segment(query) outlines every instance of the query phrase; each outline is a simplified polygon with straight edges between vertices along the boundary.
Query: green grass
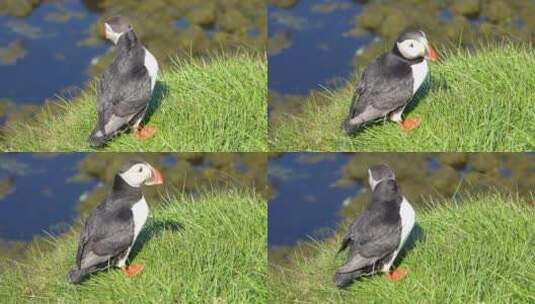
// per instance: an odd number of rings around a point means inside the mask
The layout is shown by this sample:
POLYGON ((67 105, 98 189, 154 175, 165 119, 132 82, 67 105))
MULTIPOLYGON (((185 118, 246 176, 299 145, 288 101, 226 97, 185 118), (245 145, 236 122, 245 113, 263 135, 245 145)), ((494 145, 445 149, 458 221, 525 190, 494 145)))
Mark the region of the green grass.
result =
POLYGON ((285 116, 282 123, 271 129, 270 149, 276 151, 467 151, 531 151, 535 149, 535 50, 528 45, 517 46, 508 44, 497 46, 489 45, 474 53, 459 50, 447 52, 440 63, 430 65, 431 76, 414 100, 411 109, 405 113, 405 117, 421 117, 423 122, 419 128, 410 134, 403 133, 393 122, 379 122, 350 137, 341 130, 340 125, 348 113, 352 94, 353 84, 334 92, 326 92, 329 105, 322 105, 314 98, 310 98, 301 114, 285 116))
POLYGON ((195 198, 187 196, 171 199, 168 204, 153 211, 130 257, 131 263, 145 263, 145 271, 133 279, 126 279, 119 270, 115 269, 98 273, 90 277, 80 285, 75 286, 67 283, 67 272, 74 263, 77 241, 74 232, 64 237, 51 240, 55 248, 51 251, 42 253, 35 252, 27 261, 9 267, 0 277, 0 302, 7 303, 264 303, 267 297, 266 282, 266 230, 267 214, 265 200, 258 195, 247 191, 230 190, 225 193, 210 192, 195 198))
MULTIPOLYGON (((113 139, 103 151, 201 151, 205 152, 218 151, 267 151, 267 115, 266 111, 267 81, 267 68, 264 56, 241 51, 234 55, 215 55, 209 59, 178 59, 161 71, 153 99, 152 115, 144 121, 146 125, 156 127, 158 131, 155 137, 146 141, 137 141, 131 133, 123 134, 113 139)), ((7 126, 3 138, 0 142, 0 149, 6 151, 91 151, 87 139, 96 121, 95 89, 94 84, 73 102, 61 101, 59 113, 55 113, 45 108, 35 121, 7 126)))
POLYGON ((394 283, 386 280, 382 275, 373 276, 357 281, 346 290, 339 290, 333 286, 332 277, 337 268, 343 264, 347 253, 335 256, 343 234, 339 233, 327 241, 314 243, 314 254, 306 258, 298 251, 293 260, 293 266, 283 269, 274 268, 270 273, 270 302, 275 303, 535 303, 535 267, 533 251, 535 247, 535 215, 533 207, 523 202, 517 202, 518 198, 508 198, 498 195, 484 197, 473 197, 462 203, 450 203, 439 206, 435 209, 417 213, 417 224, 421 229, 419 235, 413 232, 409 246, 413 248, 401 253, 402 259, 397 259, 396 263, 403 267, 409 267, 409 275, 402 280, 394 283))

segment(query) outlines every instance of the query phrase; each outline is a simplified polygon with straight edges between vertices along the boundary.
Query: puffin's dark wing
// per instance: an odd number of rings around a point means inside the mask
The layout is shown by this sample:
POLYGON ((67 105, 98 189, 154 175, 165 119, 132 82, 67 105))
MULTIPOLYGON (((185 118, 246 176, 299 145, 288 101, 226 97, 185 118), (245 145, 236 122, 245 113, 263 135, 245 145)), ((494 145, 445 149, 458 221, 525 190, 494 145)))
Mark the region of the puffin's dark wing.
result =
POLYGON ((94 234, 96 229, 100 224, 99 218, 106 206, 102 203, 95 208, 86 220, 80 232, 79 239, 79 244, 76 257, 76 265, 80 270, 82 263, 82 261, 87 254, 88 250, 87 246, 90 242, 92 237, 94 234))
POLYGON ((98 93, 99 97, 98 107, 100 112, 106 112, 107 115, 113 114, 120 117, 127 117, 139 113, 145 109, 150 101, 151 97, 151 80, 147 70, 141 62, 140 64, 133 65, 136 67, 122 73, 116 68, 117 72, 112 73, 113 67, 110 67, 110 72, 107 71, 99 83, 98 93))
POLYGON ((86 221, 80 234, 79 243, 76 259, 76 264, 79 269, 91 267, 106 262, 111 258, 119 254, 128 248, 132 244, 134 230, 131 210, 125 208, 110 212, 106 208, 105 204, 100 204, 91 214, 86 221))
POLYGON ((382 258, 391 253, 398 247, 401 233, 401 225, 377 223, 382 217, 365 212, 362 216, 367 216, 366 218, 362 217, 352 225, 350 232, 348 234, 348 245, 351 245, 350 252, 346 264, 337 271, 339 272, 352 272, 375 263, 382 258))
POLYGON ((127 84, 122 89, 122 94, 123 98, 116 103, 114 107, 114 113, 119 116, 125 116, 137 114, 145 110, 150 102, 151 96, 151 80, 147 70, 143 65, 139 70, 135 72, 134 77, 130 78, 127 84))
POLYGON ((388 53, 378 58, 368 65, 363 73, 359 84, 354 93, 350 116, 355 117, 369 110, 371 106, 374 110, 385 111, 385 115, 394 110, 406 105, 412 96, 413 82, 412 72, 409 65, 388 53))
POLYGON ((351 245, 350 253, 346 265, 339 269, 338 272, 351 272, 372 264, 391 253, 399 246, 401 235, 401 219, 399 215, 399 208, 394 208, 401 203, 402 198, 400 194, 392 191, 393 188, 397 190, 397 186, 395 181, 384 181, 377 185, 371 202, 356 221, 352 223, 348 233, 345 238, 345 247, 351 245))
POLYGON ((121 208, 103 220, 105 220, 105 223, 98 227, 92 243, 91 248, 98 256, 115 256, 121 253, 127 249, 132 245, 134 232, 134 227, 133 214, 130 208, 121 208))

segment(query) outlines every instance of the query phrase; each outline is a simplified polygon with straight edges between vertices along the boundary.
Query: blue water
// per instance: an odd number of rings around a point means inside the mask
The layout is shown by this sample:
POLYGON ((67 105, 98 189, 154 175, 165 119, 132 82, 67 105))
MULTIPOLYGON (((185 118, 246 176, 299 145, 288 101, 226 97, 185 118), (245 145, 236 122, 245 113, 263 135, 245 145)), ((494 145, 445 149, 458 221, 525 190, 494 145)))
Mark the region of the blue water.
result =
POLYGON ((82 88, 88 77, 87 71, 92 58, 105 53, 107 47, 104 41, 93 47, 77 46, 79 42, 91 36, 91 25, 98 19, 98 15, 86 9, 82 1, 74 0, 70 0, 60 3, 49 3, 45 2, 35 9, 30 16, 22 18, 0 16, 0 47, 5 47, 12 41, 21 40, 27 51, 27 55, 12 65, 0 65, 0 99, 7 98, 19 103, 27 103, 40 104, 47 98, 53 98, 58 94, 67 97, 73 97, 70 92, 66 93, 61 91, 71 87, 82 88), (83 13, 83 19, 73 18, 66 22, 53 22, 45 19, 49 13, 60 12, 62 9, 83 13), (38 29, 40 33, 33 35, 27 35, 13 32, 9 27, 9 23, 25 23, 38 29))
POLYGON ((271 6, 268 7, 269 25, 269 36, 273 37, 276 33, 285 31, 290 33, 291 47, 284 50, 280 54, 269 56, 269 89, 283 94, 305 94, 312 89, 319 89, 323 86, 332 87, 331 80, 335 77, 349 78, 353 71, 352 60, 357 49, 371 41, 374 37, 370 35, 359 38, 343 36, 343 33, 349 31, 354 18, 361 10, 361 5, 349 0, 338 1, 338 3, 350 3, 352 8, 337 10, 331 13, 319 13, 311 11, 312 6, 319 3, 325 3, 333 1, 300 1, 296 7, 291 9, 282 9, 271 6), (299 20, 298 24, 287 22, 281 22, 279 16, 290 16, 299 20))
POLYGON ((352 155, 338 153, 329 155, 327 158, 316 163, 310 163, 302 161, 303 157, 310 156, 311 154, 290 153, 269 162, 268 178, 277 192, 276 196, 268 202, 268 246, 283 245, 294 245, 297 241, 305 239, 309 236, 313 236, 317 233, 319 228, 336 228, 340 218, 339 213, 344 201, 357 193, 359 189, 358 185, 343 189, 331 187, 333 183, 341 177, 342 170, 352 155))
POLYGON ((68 227, 77 217, 76 207, 78 206, 80 195, 94 187, 96 182, 92 181, 86 182, 73 182, 68 180, 77 174, 77 163, 84 158, 86 154, 78 153, 62 154, 54 155, 23 153, 19 154, 9 153, 2 153, 0 157, 0 180, 10 176, 14 181, 15 187, 12 192, 3 199, 0 199, 0 239, 17 240, 31 240, 34 236, 47 234, 56 234, 61 232, 62 228, 68 227))

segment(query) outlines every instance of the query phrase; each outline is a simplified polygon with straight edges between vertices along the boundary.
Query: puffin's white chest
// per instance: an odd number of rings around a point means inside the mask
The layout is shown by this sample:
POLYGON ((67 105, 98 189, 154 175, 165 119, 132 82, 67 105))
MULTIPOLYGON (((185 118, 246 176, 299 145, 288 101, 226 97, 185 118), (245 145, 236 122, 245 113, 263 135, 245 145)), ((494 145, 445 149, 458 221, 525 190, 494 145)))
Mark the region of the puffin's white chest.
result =
POLYGON ((403 245, 407 239, 414 226, 415 222, 415 214, 414 210, 408 201, 404 196, 400 208, 400 213, 402 229, 401 234, 401 241, 398 250, 402 248, 403 245))
POLYGON ((133 213, 134 227, 134 237, 133 241, 134 243, 136 239, 144 225, 145 224, 149 214, 149 209, 144 197, 142 197, 140 201, 133 205, 131 209, 133 213))
POLYGON ((156 83, 158 72, 159 69, 158 64, 154 56, 145 48, 144 47, 145 53, 144 64, 148 71, 149 75, 151 79, 151 91, 153 91, 156 83))
POLYGON ((133 214, 134 226, 134 235, 131 246, 127 250, 126 254, 119 260, 117 261, 116 266, 119 267, 123 267, 126 265, 126 261, 133 246, 136 240, 148 217, 149 213, 149 209, 144 197, 142 197, 138 202, 133 205, 131 209, 133 214))
POLYGON ((427 76, 429 71, 427 62, 428 61, 424 60, 422 62, 417 64, 411 65, 412 74, 413 78, 413 94, 417 94, 416 93, 425 80, 427 76))
POLYGON ((394 252, 391 259, 383 265, 382 272, 389 272, 392 265, 411 232, 414 226, 415 222, 415 214, 414 210, 408 201, 404 196, 401 204, 399 213, 401 218, 401 225, 402 225, 400 242, 398 248, 394 252))

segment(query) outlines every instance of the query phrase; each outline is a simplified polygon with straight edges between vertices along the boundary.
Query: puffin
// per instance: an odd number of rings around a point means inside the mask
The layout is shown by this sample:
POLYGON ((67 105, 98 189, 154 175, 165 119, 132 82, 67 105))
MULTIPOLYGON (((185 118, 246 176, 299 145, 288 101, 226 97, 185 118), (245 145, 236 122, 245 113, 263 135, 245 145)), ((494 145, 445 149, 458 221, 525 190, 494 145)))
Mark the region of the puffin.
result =
POLYGON ((345 264, 336 271, 333 280, 335 285, 339 288, 347 287, 352 281, 362 276, 368 276, 380 272, 385 273, 387 278, 392 281, 400 280, 407 274, 408 270, 401 267, 390 273, 393 263, 403 246, 415 224, 415 212, 408 200, 402 196, 393 171, 389 166, 383 164, 373 166, 368 170, 369 182, 372 192, 371 200, 357 219, 350 225, 349 230, 343 239, 338 254, 349 248, 348 256, 345 264))
POLYGON ((434 48, 429 44, 426 35, 423 31, 414 31, 401 34, 396 41, 392 50, 378 57, 366 67, 354 92, 348 117, 344 120, 342 127, 349 136, 355 133, 362 127, 378 120, 390 119, 398 124, 402 130, 409 132, 417 128, 421 122, 421 118, 402 119, 402 113, 424 82, 429 72, 428 61, 438 61, 438 55, 434 48))
POLYGON ((141 127, 142 122, 148 110, 157 79, 159 67, 156 59, 138 39, 133 28, 123 16, 113 16, 105 20, 103 31, 103 36, 114 44, 117 50, 116 58, 104 72, 97 85, 97 122, 88 140, 91 147, 98 148, 105 146, 110 139, 118 133, 133 127, 135 138, 142 140, 151 138, 157 130, 153 127, 141 127))
POLYGON ((124 275, 129 278, 137 275, 144 269, 143 264, 126 264, 128 256, 135 242, 149 215, 149 209, 142 191, 142 186, 159 185, 163 183, 163 176, 159 171, 146 162, 139 160, 132 160, 123 165, 114 178, 112 188, 106 199, 93 209, 83 226, 79 236, 77 253, 74 265, 68 274, 69 283, 76 284, 81 282, 86 275, 115 266, 121 268, 124 275))

